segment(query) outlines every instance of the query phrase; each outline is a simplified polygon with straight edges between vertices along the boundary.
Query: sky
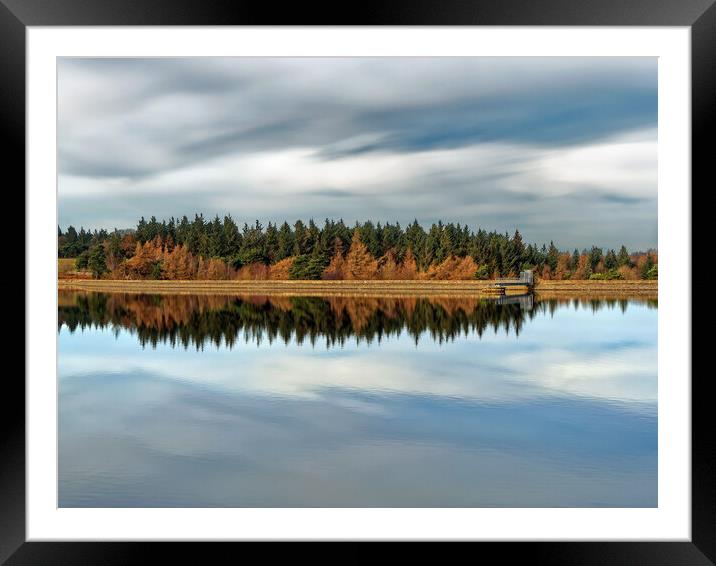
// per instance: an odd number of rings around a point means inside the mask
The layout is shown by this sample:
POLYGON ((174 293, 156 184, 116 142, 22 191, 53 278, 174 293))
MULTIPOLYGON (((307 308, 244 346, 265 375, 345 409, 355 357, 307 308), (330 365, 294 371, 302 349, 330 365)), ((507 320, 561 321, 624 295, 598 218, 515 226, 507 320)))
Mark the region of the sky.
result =
POLYGON ((128 59, 116 58, 58 58, 58 214, 60 227, 133 228, 141 216, 162 219, 202 213, 207 218, 229 214, 239 223, 325 220, 399 222, 403 226, 415 219, 427 226, 439 220, 511 233, 518 228, 527 242, 554 243, 562 249, 626 246, 634 251, 657 247, 657 59, 616 57, 280 58, 215 58, 128 59))

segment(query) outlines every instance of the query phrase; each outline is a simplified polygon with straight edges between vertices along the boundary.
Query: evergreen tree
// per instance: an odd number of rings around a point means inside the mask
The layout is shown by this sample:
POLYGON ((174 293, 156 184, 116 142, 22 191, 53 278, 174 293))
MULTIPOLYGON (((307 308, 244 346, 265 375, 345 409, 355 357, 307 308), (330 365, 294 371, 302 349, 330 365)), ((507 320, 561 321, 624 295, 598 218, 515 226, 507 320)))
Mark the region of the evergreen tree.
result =
POLYGON ((297 220, 294 225, 294 245, 292 255, 298 256, 307 253, 307 232, 304 224, 301 220, 297 220))
POLYGON ((616 255, 613 249, 610 249, 607 253, 604 259, 604 265, 607 270, 615 270, 618 266, 618 260, 616 255))
POLYGON ((148 239, 147 234, 147 223, 143 216, 142 216, 139 221, 137 225, 136 232, 135 232, 137 240, 143 244, 148 239))
POLYGON ((241 236, 238 227, 230 215, 226 215, 224 218, 222 227, 224 244, 225 247, 223 256, 230 259, 230 260, 236 257, 239 253, 241 245, 241 236))
POLYGON ((89 251, 86 250, 82 252, 77 257, 75 264, 77 271, 83 271, 87 269, 88 265, 89 255, 89 251))
POLYGON ((559 255, 559 251, 552 241, 550 241, 550 245, 546 254, 546 263, 550 268, 551 272, 555 272, 557 268, 558 261, 559 255))
POLYGON ((218 258, 225 257, 226 251, 226 241, 224 235, 224 227, 217 214, 212 221, 207 227, 207 254, 209 258, 218 258))
POLYGON ((443 262, 454 254, 455 240, 456 240, 454 227, 450 224, 443 226, 439 223, 440 234, 438 240, 438 244, 434 259, 435 263, 439 264, 443 262))
POLYGON ((284 221, 278 233, 277 240, 277 246, 276 261, 280 261, 293 255, 294 247, 295 245, 293 233, 289 224, 284 221))
POLYGON ((103 245, 99 244, 90 249, 88 256, 87 267, 91 272, 94 278, 99 278, 108 271, 104 247, 103 245))
POLYGON ((593 273, 596 270, 597 266, 602 259, 603 253, 602 249, 595 246, 593 246, 590 251, 589 256, 590 266, 593 273))
POLYGON ((265 253, 267 261, 269 265, 275 263, 277 259, 278 241, 279 233, 274 223, 269 222, 266 230, 265 243, 265 253))
POLYGON ((505 247, 504 260, 504 269, 506 275, 512 274, 517 275, 521 269, 522 265, 525 260, 525 247, 519 230, 515 230, 513 237, 505 247))

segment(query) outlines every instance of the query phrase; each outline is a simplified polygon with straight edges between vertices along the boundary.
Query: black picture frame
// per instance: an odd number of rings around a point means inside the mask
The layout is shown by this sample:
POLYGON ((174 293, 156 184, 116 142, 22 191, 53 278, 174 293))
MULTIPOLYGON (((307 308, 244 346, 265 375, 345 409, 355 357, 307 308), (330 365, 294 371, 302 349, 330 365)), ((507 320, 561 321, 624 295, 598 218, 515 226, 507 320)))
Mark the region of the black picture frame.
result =
MULTIPOLYGON (((25 35, 27 26, 126 25, 438 25, 691 26, 692 41, 692 187, 715 187, 710 143, 716 125, 712 109, 716 101, 716 0, 506 0, 485 2, 408 0, 312 6, 301 3, 287 3, 279 8, 269 3, 254 3, 237 0, 0 0, 0 126, 3 132, 6 178, 17 186, 25 186, 25 35)), ((716 449, 711 424, 710 371, 692 377, 692 537, 690 542, 569 542, 481 543, 479 553, 489 549, 500 553, 500 561, 522 560, 539 564, 596 564, 703 565, 716 563, 716 449)), ((113 543, 25 542, 25 385, 16 372, 5 372, 3 409, 0 413, 0 564, 123 564, 144 563, 148 543, 113 543)), ((206 544, 182 544, 178 548, 184 559, 196 557, 206 562, 206 544)), ((363 549, 338 553, 339 559, 360 559, 363 549)), ((165 561, 178 545, 153 543, 154 548, 160 545, 165 561)), ((698 290, 698 284, 692 284, 692 297, 698 290)))

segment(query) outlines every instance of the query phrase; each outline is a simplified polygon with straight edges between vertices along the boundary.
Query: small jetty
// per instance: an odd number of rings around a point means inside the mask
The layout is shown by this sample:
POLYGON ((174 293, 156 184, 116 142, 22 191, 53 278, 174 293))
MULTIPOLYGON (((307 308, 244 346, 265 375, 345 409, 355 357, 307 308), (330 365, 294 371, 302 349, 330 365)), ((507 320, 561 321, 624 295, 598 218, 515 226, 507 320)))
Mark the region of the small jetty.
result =
POLYGON ((484 295, 492 297, 503 297, 507 295, 514 296, 519 296, 531 294, 534 287, 534 278, 532 270, 525 270, 520 272, 519 278, 515 279, 497 279, 488 287, 481 290, 484 295))

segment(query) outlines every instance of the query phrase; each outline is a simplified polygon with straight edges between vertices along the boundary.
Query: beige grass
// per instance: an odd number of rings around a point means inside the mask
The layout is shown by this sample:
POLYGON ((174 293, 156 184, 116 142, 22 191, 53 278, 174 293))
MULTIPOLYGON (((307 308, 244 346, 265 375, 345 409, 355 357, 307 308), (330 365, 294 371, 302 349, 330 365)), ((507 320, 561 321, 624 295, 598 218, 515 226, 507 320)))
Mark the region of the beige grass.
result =
MULTIPOLYGON (((365 281, 333 280, 306 281, 288 280, 267 280, 263 281, 241 280, 220 281, 206 280, 176 281, 64 279, 58 281, 58 288, 70 290, 134 293, 178 294, 239 294, 329 296, 363 296, 386 297, 415 296, 481 296, 486 294, 483 290, 494 285, 494 281, 406 280, 402 281, 369 280, 365 281)), ((538 284, 535 289, 538 296, 546 295, 563 296, 644 296, 656 298, 658 294, 657 281, 545 281, 538 284)))
POLYGON ((58 258, 58 279, 62 280, 71 279, 76 279, 85 280, 91 278, 91 272, 87 271, 76 271, 76 258, 58 258))
POLYGON ((75 271, 76 260, 73 258, 58 258, 58 273, 61 274, 67 273, 75 271))

